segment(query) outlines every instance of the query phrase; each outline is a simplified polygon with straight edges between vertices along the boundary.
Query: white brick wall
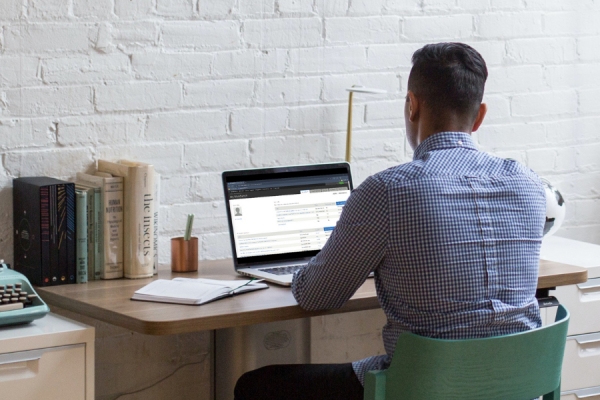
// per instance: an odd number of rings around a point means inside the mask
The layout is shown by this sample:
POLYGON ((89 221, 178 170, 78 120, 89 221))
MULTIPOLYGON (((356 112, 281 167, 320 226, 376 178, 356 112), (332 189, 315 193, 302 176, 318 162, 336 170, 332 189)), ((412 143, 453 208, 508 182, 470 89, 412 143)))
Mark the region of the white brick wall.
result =
POLYGON ((154 163, 161 176, 161 261, 168 261, 168 238, 181 234, 186 213, 196 213, 195 234, 202 238, 202 258, 224 258, 230 253, 219 173, 225 169, 342 160, 347 108, 347 87, 357 83, 389 90, 387 96, 355 96, 353 172, 358 183, 372 173, 410 159, 412 152, 405 142, 402 109, 412 53, 424 43, 451 40, 468 42, 485 56, 490 73, 485 100, 489 106, 488 117, 475 137, 484 150, 522 161, 557 185, 567 199, 568 214, 561 234, 600 244, 600 4, 596 1, 527 0, 201 0, 1 0, 0 11, 0 214, 6 222, 0 232, 0 255, 12 259, 11 179, 18 176, 42 174, 68 179, 81 170, 90 170, 97 158, 133 158, 154 163))

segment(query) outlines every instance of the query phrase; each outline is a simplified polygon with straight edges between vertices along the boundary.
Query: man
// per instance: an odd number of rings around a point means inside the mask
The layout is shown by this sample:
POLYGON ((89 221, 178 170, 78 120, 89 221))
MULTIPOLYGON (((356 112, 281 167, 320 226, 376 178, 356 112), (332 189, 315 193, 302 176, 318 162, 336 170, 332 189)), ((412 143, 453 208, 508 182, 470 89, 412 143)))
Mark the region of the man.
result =
POLYGON ((364 376, 367 371, 387 368, 394 353, 395 344, 400 333, 407 331, 426 336, 449 339, 486 337, 514 333, 539 327, 541 322, 535 294, 539 255, 545 216, 545 197, 541 182, 534 173, 516 162, 494 157, 477 150, 470 134, 479 128, 486 113, 486 105, 481 103, 488 70, 480 54, 468 45, 457 43, 442 43, 425 46, 413 54, 404 112, 408 142, 414 150, 413 161, 370 176, 350 196, 333 233, 321 252, 303 269, 294 276, 292 290, 300 306, 309 311, 342 307, 373 270, 379 300, 389 322, 382 328, 386 355, 371 357, 351 364, 325 365, 271 366, 245 374, 238 382, 235 399, 362 399, 364 376))

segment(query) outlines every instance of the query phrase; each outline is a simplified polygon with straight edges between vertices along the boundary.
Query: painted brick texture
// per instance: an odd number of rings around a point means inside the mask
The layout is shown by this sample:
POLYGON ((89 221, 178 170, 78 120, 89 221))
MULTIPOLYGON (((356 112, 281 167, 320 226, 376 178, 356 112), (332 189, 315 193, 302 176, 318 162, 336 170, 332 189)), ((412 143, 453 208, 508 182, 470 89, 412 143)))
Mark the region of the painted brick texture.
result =
MULTIPOLYGON (((12 217, 11 178, 42 173, 66 179, 73 178, 77 171, 91 169, 98 158, 134 158, 154 164, 161 175, 161 248, 168 249, 168 238, 182 234, 184 214, 196 213, 195 235, 202 239, 201 258, 224 258, 230 254, 219 174, 224 169, 343 160, 348 87, 356 84, 386 89, 389 93, 379 96, 355 96, 353 170, 358 184, 370 174, 411 159, 412 151, 405 142, 402 110, 412 52, 428 42, 463 41, 477 48, 487 61, 490 73, 485 96, 490 111, 476 138, 481 148, 499 156, 518 159, 558 186, 567 200, 567 220, 559 235, 600 243, 600 39, 600 2, 473 0, 247 0, 2 0, 0 8, 0 214, 9 225, 12 217)), ((12 238, 9 229, 3 229, 0 244, 1 257, 12 261, 12 238)), ((159 254, 162 261, 170 259, 166 249, 159 254)))

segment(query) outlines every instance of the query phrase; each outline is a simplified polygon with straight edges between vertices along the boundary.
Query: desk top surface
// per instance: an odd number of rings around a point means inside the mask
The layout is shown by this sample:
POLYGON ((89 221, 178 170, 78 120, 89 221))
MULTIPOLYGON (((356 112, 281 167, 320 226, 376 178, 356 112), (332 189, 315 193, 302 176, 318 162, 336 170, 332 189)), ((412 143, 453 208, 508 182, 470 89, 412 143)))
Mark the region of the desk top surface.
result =
MULTIPOLYGON (((36 287, 36 291, 49 305, 58 307, 144 334, 163 335, 217 329, 329 314, 375 309, 380 307, 377 298, 373 279, 368 279, 341 309, 313 312, 302 310, 297 304, 289 288, 271 284, 267 290, 261 290, 223 299, 200 306, 182 305, 129 300, 134 292, 152 281, 155 277, 142 279, 125 279, 92 281, 85 284, 74 284, 51 287, 36 287)), ((580 267, 541 260, 538 288, 547 288, 584 282, 587 280, 587 269, 580 267)), ((199 272, 185 273, 172 273, 169 266, 163 266, 159 269, 158 278, 169 279, 179 276, 191 278, 236 279, 244 279, 234 272, 231 260, 199 262, 199 272)))

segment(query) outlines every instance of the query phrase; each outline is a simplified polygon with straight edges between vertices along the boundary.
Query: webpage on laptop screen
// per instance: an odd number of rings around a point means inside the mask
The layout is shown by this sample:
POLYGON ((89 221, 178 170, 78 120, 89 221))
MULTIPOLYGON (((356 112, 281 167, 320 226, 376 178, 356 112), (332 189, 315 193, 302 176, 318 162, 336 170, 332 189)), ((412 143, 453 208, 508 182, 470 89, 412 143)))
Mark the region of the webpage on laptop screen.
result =
POLYGON ((321 249, 331 234, 340 216, 343 207, 350 193, 347 175, 337 174, 296 178, 270 179, 228 183, 229 203, 237 257, 246 257, 317 250, 321 249))

